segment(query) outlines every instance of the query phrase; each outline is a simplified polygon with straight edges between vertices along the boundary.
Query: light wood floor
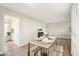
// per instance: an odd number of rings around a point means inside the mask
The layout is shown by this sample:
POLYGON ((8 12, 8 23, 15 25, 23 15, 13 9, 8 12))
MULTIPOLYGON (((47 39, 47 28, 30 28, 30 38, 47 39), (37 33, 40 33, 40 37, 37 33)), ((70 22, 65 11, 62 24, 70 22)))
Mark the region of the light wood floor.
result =
POLYGON ((63 46, 63 56, 71 56, 71 40, 70 39, 60 38, 57 40, 57 45, 63 46))
MULTIPOLYGON (((13 43, 11 44, 10 42, 11 45, 5 52, 4 56, 27 56, 27 45, 23 46, 18 47, 20 46, 12 46, 12 44, 15 45, 13 43)), ((66 56, 71 56, 71 40, 70 39, 60 38, 59 39, 58 38, 56 42, 57 46, 63 46, 63 54, 61 55, 66 56)))

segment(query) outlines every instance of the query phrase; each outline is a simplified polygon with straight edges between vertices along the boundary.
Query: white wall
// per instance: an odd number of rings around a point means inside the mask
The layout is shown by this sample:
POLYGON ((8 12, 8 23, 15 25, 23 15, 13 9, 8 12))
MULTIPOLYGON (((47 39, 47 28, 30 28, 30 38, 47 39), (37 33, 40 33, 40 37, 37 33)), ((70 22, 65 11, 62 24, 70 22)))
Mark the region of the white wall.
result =
POLYGON ((71 22, 72 30, 71 34, 72 32, 71 39, 72 39, 71 44, 71 52, 73 56, 79 56, 79 4, 73 4, 72 9, 71 15, 71 19, 72 21, 71 22))
MULTIPOLYGON (((34 19, 28 17, 22 14, 20 14, 14 11, 8 9, 1 6, 0 7, 0 14, 2 18, 4 18, 2 17, 6 14, 16 18, 19 18, 19 23, 20 21, 19 27, 20 25, 19 30, 20 33, 18 34, 20 34, 19 37, 20 38, 15 40, 18 41, 18 45, 15 41, 15 44, 20 46, 26 44, 27 44, 28 41, 32 39, 33 39, 37 32, 37 29, 42 27, 45 28, 45 23, 41 22, 42 21, 37 21, 34 19)), ((0 20, 4 20, 2 19, 0 19, 0 20)), ((3 21, 2 24, 3 26, 3 21)))
POLYGON ((69 28, 71 23, 70 22, 70 21, 66 22, 58 22, 52 23, 48 23, 46 27, 49 34, 49 35, 53 35, 57 36, 62 37, 70 38, 70 33, 69 28))
POLYGON ((20 34, 21 41, 20 39, 20 44, 28 44, 26 43, 33 39, 35 39, 35 38, 37 35, 37 30, 40 28, 45 28, 46 27, 45 23, 33 20, 31 18, 29 19, 30 18, 21 17, 20 28, 21 33, 20 31, 21 36, 20 34))
POLYGON ((0 14, 0 53, 1 55, 4 51, 3 38, 4 40, 3 35, 3 21, 1 13, 0 14))

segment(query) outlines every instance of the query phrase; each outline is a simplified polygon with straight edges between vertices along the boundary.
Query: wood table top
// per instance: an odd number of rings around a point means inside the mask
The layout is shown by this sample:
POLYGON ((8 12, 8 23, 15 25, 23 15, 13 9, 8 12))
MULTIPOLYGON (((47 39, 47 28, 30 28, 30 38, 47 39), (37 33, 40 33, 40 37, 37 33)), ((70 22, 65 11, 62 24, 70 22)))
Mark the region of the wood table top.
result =
POLYGON ((37 45, 41 47, 48 48, 57 40, 55 39, 51 39, 51 42, 44 42, 41 40, 33 40, 29 43, 37 45))

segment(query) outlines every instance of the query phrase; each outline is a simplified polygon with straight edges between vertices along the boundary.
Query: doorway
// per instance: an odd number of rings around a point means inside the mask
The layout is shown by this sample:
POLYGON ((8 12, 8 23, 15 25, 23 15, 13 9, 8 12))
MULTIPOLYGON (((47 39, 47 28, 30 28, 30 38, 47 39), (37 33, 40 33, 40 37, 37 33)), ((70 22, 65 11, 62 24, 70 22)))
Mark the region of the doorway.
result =
POLYGON ((18 33, 19 25, 18 27, 19 23, 19 19, 18 18, 7 15, 4 15, 4 46, 5 50, 6 50, 12 47, 16 46, 16 42, 15 44, 16 39, 15 38, 20 34, 16 34, 18 33))

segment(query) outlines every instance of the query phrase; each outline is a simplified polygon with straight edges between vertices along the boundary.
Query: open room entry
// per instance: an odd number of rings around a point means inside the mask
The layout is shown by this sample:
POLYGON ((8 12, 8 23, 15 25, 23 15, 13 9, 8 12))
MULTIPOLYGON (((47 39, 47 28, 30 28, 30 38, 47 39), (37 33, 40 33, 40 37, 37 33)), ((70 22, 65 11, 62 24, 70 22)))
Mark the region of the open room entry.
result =
POLYGON ((16 43, 18 43, 19 31, 19 19, 18 18, 7 15, 4 15, 4 44, 5 50, 6 50, 11 47, 16 46, 16 43))

